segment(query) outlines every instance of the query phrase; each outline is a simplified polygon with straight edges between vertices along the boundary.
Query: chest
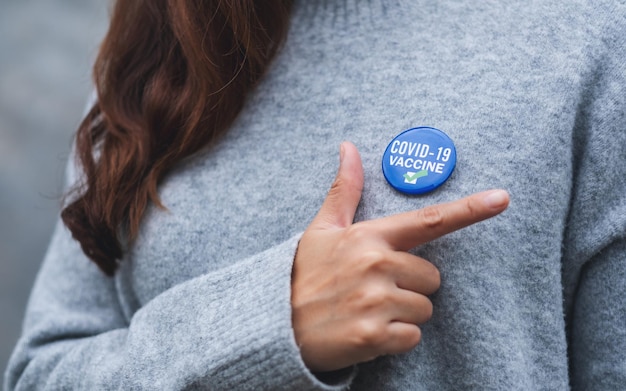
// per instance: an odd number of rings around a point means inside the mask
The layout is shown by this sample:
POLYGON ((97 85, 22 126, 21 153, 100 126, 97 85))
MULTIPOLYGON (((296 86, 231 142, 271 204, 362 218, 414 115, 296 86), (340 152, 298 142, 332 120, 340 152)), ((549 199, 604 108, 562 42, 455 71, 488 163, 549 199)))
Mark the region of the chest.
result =
MULTIPOLYGON (((479 22, 459 27, 462 20, 444 19, 437 29, 425 29, 440 15, 436 12, 419 29, 390 29, 388 35, 368 34, 333 40, 323 34, 315 38, 303 27, 295 26, 288 42, 226 136, 209 150, 181 164, 161 184, 160 193, 167 210, 149 209, 140 234, 129 256, 130 266, 125 269, 140 306, 175 284, 236 262, 283 241, 304 230, 318 210, 333 179, 338 165, 339 142, 350 139, 360 151, 364 167, 365 187, 356 220, 372 219, 458 198, 474 192, 496 187, 508 189, 513 200, 509 211, 500 218, 454 234, 420 250, 444 266, 443 258, 452 256, 489 257, 489 246, 540 242, 542 246, 512 247, 508 263, 498 264, 516 274, 516 262, 522 258, 546 259, 536 248, 550 248, 554 271, 558 271, 558 252, 571 182, 571 135, 580 80, 569 68, 579 66, 573 57, 564 62, 566 47, 549 54, 535 52, 522 27, 502 24, 520 36, 495 37, 479 22), (453 141, 457 151, 457 165, 450 179, 437 191, 421 196, 405 196, 389 187, 380 169, 385 148, 400 131, 417 126, 431 126, 443 130, 453 141)), ((487 14, 483 23, 492 23, 487 14)))

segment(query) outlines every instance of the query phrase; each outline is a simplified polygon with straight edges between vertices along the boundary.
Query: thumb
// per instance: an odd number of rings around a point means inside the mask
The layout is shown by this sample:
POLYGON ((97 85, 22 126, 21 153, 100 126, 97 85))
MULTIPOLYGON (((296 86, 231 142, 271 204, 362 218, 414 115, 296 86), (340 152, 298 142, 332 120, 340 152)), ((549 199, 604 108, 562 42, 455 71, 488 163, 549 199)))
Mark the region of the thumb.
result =
POLYGON ((341 144, 340 149, 340 164, 337 175, 330 189, 324 202, 317 215, 310 226, 316 228, 347 227, 352 224, 355 212, 361 197, 363 186, 363 169, 361 159, 357 148, 351 143, 346 141, 341 144))

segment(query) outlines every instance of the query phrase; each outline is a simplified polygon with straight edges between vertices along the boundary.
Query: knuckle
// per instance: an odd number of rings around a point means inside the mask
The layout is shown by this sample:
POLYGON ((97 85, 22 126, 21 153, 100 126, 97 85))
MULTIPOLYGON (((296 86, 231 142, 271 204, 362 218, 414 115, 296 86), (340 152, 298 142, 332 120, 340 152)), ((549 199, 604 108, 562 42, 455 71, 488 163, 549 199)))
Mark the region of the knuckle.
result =
POLYGON ((364 319, 359 321, 355 324, 353 336, 355 345, 361 348, 368 349, 375 349, 383 344, 387 338, 385 325, 379 322, 369 319, 364 319))
POLYGON ((406 336, 404 343, 398 350, 397 353, 407 353, 411 351, 420 343, 421 339, 421 333, 419 332, 415 332, 410 335, 406 336))
POLYGON ((328 192, 328 197, 333 197, 337 196, 346 190, 350 191, 354 191, 361 192, 363 189, 363 185, 361 181, 356 181, 351 177, 341 173, 338 173, 330 188, 328 192))
POLYGON ((341 192, 341 191, 345 186, 345 179, 341 176, 337 176, 333 182, 328 192, 328 197, 334 197, 338 196, 341 192))
POLYGON ((362 310, 367 311, 375 311, 383 307, 389 303, 390 298, 389 291, 382 286, 377 284, 371 284, 359 291, 359 306, 362 310))
POLYGON ((440 288, 441 284, 441 274, 438 268, 437 267, 433 267, 433 277, 434 286, 435 290, 438 290, 440 288))
POLYGON ((357 224, 352 224, 347 230, 346 235, 350 238, 354 240, 359 240, 367 236, 369 231, 365 225, 363 224, 355 223, 357 224))
POLYGON ((424 272, 425 278, 429 281, 433 288, 433 290, 438 290, 441 284, 441 276, 440 272, 438 268, 431 264, 430 265, 430 266, 425 268, 424 272))
POLYGON ((480 211, 472 201, 471 199, 466 199, 464 202, 464 206, 468 213, 472 218, 475 218, 480 215, 480 211))
POLYGON ((407 343, 406 348, 407 348, 406 352, 407 352, 415 348, 421 341, 422 333, 421 334, 421 330, 418 326, 407 338, 407 343))
POLYGON ((361 262, 368 270, 376 272, 384 272, 388 270, 391 265, 391 261, 385 256, 384 252, 376 249, 372 249, 364 252, 361 256, 361 262))
POLYGON ((421 307, 423 320, 422 323, 423 323, 431 319, 433 314, 433 305, 431 301, 429 299, 425 299, 423 303, 422 304, 422 309, 421 307))
POLYGON ((444 218, 443 214, 439 208, 435 207, 427 207, 418 211, 418 218, 426 228, 432 229, 436 229, 442 226, 444 222, 444 218))

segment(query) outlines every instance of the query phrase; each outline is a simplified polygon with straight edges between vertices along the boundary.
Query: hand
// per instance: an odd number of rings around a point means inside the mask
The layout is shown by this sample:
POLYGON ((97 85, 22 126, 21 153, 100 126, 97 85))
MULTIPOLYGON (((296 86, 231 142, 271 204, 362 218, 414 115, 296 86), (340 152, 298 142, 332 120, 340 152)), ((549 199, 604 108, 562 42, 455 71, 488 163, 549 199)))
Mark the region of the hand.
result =
POLYGON ((508 206, 508 194, 502 190, 486 191, 449 203, 353 224, 354 215, 361 196, 363 185, 363 170, 359 153, 353 144, 345 142, 341 145, 340 164, 337 176, 320 210, 301 238, 295 259, 292 280, 292 310, 294 333, 304 361, 310 370, 319 372, 335 370, 373 359, 381 355, 407 352, 414 348, 422 338, 419 326, 432 316, 432 304, 427 296, 439 289, 440 281, 438 269, 428 261, 408 253, 410 249, 451 232, 499 214, 508 206))

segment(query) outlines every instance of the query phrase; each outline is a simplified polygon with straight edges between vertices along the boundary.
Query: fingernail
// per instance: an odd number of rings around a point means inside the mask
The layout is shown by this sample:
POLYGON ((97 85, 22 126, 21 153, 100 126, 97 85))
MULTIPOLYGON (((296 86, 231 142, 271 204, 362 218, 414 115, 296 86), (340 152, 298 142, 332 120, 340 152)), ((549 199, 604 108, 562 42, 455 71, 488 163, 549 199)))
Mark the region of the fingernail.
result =
POLYGON ((484 199, 483 197, 484 202, 489 208, 496 209, 500 208, 506 205, 508 202, 509 197, 507 192, 503 190, 494 190, 485 195, 484 199))
POLYGON ((340 165, 343 162, 345 151, 344 143, 342 142, 340 145, 340 165))

